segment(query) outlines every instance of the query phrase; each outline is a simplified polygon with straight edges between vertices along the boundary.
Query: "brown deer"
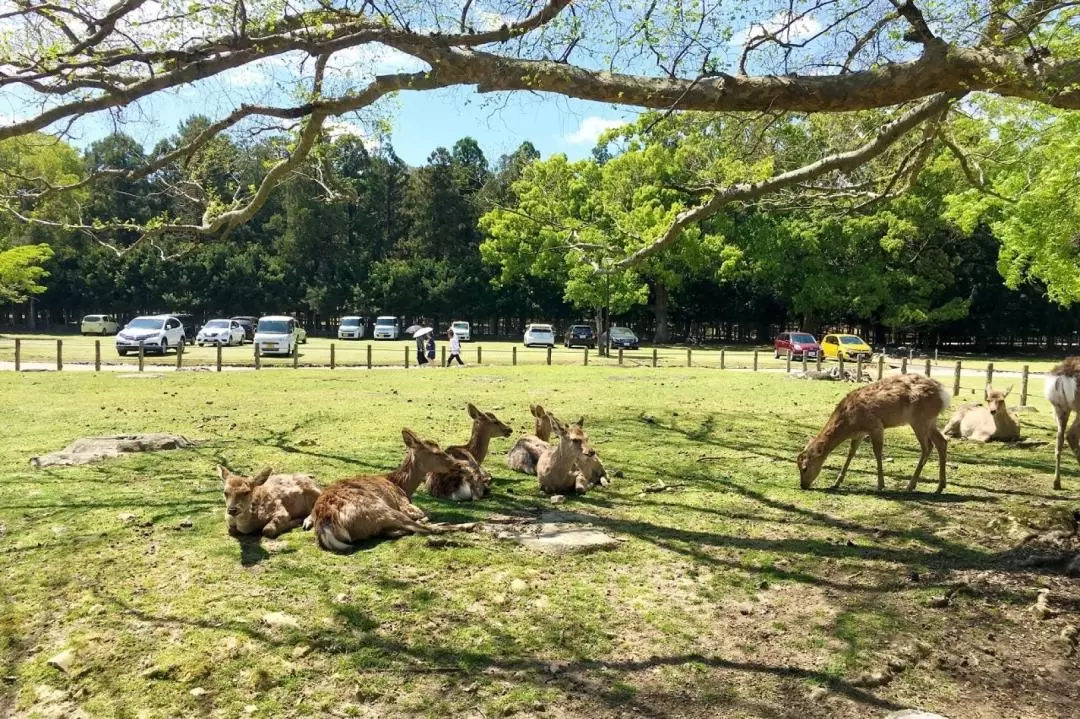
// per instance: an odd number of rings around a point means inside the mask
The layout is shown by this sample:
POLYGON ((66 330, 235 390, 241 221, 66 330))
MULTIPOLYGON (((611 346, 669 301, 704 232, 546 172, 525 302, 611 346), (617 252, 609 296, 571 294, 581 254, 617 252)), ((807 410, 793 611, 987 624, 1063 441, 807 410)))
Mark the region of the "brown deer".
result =
POLYGON ((530 412, 534 418, 534 434, 521 437, 507 454, 507 466, 514 471, 530 474, 536 474, 536 463, 543 451, 548 448, 552 429, 550 420, 545 409, 541 405, 531 404, 530 412))
POLYGON ((800 473, 800 487, 808 490, 819 474, 825 459, 838 445, 847 440, 851 441, 848 455, 833 486, 839 487, 861 441, 869 435, 877 463, 877 491, 885 489, 882 461, 884 430, 906 424, 911 426, 921 447, 921 456, 906 491, 914 491, 920 474, 933 448, 937 448, 939 459, 939 482, 936 492, 941 494, 946 484, 946 461, 947 441, 937 428, 936 418, 950 401, 950 393, 937 381, 920 375, 904 374, 882 379, 848 393, 837 405, 824 427, 799 455, 797 461, 800 473))
POLYGON ((595 455, 595 450, 588 446, 588 439, 580 423, 567 425, 548 413, 553 429, 559 436, 558 444, 548 446, 537 460, 536 471, 542 491, 549 494, 585 493, 589 487, 586 478, 578 466, 578 461, 585 454, 595 455))
POLYGON ((482 411, 469 402, 467 408, 468 414, 473 420, 470 438, 466 444, 446 447, 446 452, 455 458, 465 461, 474 460, 477 465, 482 465, 488 453, 490 440, 495 437, 509 437, 512 432, 511 428, 496 417, 493 413, 482 411))
POLYGON ((987 383, 984 396, 987 406, 976 403, 966 403, 956 410, 942 431, 945 436, 968 439, 979 442, 999 441, 1012 442, 1020 440, 1020 430, 1017 421, 1008 411, 1005 400, 1011 391, 1012 387, 1004 391, 995 390, 987 383))
POLYGON ((458 463, 431 441, 422 439, 409 429, 403 427, 402 436, 409 451, 401 466, 389 474, 351 477, 328 487, 317 500, 304 528, 314 528, 317 542, 321 548, 340 552, 350 550, 354 543, 377 536, 396 537, 414 533, 423 534, 472 530, 476 523, 462 524, 428 523, 425 513, 410 502, 403 485, 415 488, 429 472, 449 472, 458 463))
POLYGON ((1048 373, 1044 387, 1044 395, 1053 407, 1057 425, 1055 456, 1054 489, 1061 490, 1061 456, 1065 439, 1080 462, 1080 407, 1077 396, 1077 379, 1080 375, 1080 357, 1068 357, 1048 373), (1078 411, 1077 418, 1065 433, 1071 411, 1078 411))
POLYGON ((495 437, 508 437, 512 432, 511 428, 500 420, 493 413, 481 411, 469 402, 467 406, 468 414, 473 420, 472 430, 470 440, 466 444, 447 447, 446 453, 460 462, 458 466, 446 473, 433 473, 427 476, 426 488, 431 496, 456 501, 466 501, 483 498, 490 495, 491 475, 480 466, 486 457, 491 439, 495 437))
POLYGON ((226 522, 230 534, 250 534, 259 533, 268 538, 273 538, 300 525, 310 513, 321 491, 309 474, 272 474, 272 469, 268 467, 251 477, 233 473, 224 466, 218 465, 217 472, 222 481, 226 505, 226 522))

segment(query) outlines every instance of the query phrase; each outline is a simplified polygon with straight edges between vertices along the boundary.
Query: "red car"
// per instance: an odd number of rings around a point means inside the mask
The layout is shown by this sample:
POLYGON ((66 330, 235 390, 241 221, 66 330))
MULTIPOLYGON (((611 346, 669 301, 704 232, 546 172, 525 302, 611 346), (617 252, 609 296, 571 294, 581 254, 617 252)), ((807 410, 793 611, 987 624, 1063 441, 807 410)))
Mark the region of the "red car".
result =
POLYGON ((808 360, 816 360, 822 349, 812 334, 800 332, 782 332, 776 338, 774 348, 774 358, 779 359, 787 356, 789 349, 794 359, 801 360, 804 354, 808 360))

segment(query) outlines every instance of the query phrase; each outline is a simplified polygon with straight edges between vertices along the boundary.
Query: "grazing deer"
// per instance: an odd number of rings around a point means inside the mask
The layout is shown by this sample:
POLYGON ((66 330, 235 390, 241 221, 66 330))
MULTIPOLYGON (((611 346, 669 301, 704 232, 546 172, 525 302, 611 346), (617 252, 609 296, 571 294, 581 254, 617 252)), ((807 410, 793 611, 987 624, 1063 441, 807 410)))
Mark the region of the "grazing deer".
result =
POLYGON ((260 532, 266 538, 273 538, 300 525, 310 513, 321 491, 309 474, 273 474, 270 467, 265 468, 252 478, 230 472, 225 466, 217 465, 217 472, 223 483, 223 490, 226 502, 226 521, 230 534, 251 534, 260 532))
POLYGON ((521 437, 507 454, 507 466, 514 471, 530 474, 536 474, 536 463, 543 451, 548 448, 552 430, 551 423, 546 411, 541 405, 530 404, 530 412, 534 418, 534 434, 521 437))
POLYGON ((987 383, 984 396, 987 406, 976 403, 967 403, 956 410, 942 431, 945 436, 962 438, 980 442, 996 441, 1013 442, 1020 439, 1020 430, 1017 421, 1008 411, 1005 401, 1011 391, 1012 387, 1003 392, 994 389, 987 383))
POLYGON ((942 493, 946 484, 945 472, 947 441, 937 428, 936 418, 950 401, 950 393, 937 381, 920 375, 905 374, 882 379, 848 393, 837 405, 823 429, 808 444, 797 460, 801 488, 808 489, 816 479, 827 456, 845 440, 851 440, 849 453, 832 488, 839 487, 862 439, 869 436, 877 463, 877 491, 885 489, 882 457, 884 430, 906 424, 911 426, 921 447, 921 456, 906 490, 915 491, 920 473, 935 446, 939 456, 939 480, 937 493, 942 493))
POLYGON ((1044 395, 1054 408, 1057 425, 1055 456, 1054 489, 1061 490, 1061 454, 1065 439, 1080 462, 1080 405, 1077 400, 1077 379, 1080 375, 1080 357, 1068 357, 1048 373, 1044 389, 1044 395), (1073 410, 1078 412, 1077 418, 1065 433, 1070 415, 1073 410))
POLYGON ((403 428, 402 435, 409 452, 401 466, 390 474, 351 477, 328 487, 316 502, 305 527, 313 527, 319 547, 334 551, 348 551, 354 543, 377 536, 396 537, 414 533, 424 534, 471 530, 476 523, 463 524, 428 523, 424 512, 410 502, 403 485, 415 487, 429 472, 448 472, 456 466, 456 461, 431 441, 421 439, 411 430, 403 428))
POLYGON ((580 421, 575 424, 567 425, 548 413, 553 429, 559 436, 558 444, 548 446, 540 456, 536 465, 536 472, 542 490, 548 494, 567 494, 573 492, 584 494, 589 487, 586 477, 578 467, 578 463, 583 455, 594 456, 596 451, 588 446, 588 440, 580 421))

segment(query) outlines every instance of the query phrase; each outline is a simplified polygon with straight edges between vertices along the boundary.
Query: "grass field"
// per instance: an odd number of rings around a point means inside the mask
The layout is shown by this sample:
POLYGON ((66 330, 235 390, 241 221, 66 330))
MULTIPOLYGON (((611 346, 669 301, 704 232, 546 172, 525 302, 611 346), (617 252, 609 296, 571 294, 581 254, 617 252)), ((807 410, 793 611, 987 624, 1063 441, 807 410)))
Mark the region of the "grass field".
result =
MULTIPOLYGON (((1080 625, 1080 587, 1064 573, 1077 538, 1050 538, 1080 504, 1080 470, 1070 456, 1063 493, 1051 491, 1052 447, 950 445, 949 484, 945 495, 900 492, 916 461, 916 442, 907 428, 886 434, 888 492, 874 493, 872 453, 864 447, 841 491, 800 491, 793 459, 850 385, 789 380, 777 373, 722 373, 706 369, 531 366, 407 372, 172 373, 132 378, 112 373, 0 373, 0 717, 89 717, 875 717, 905 706, 933 710, 955 719, 1011 716, 1059 718, 1080 716, 1080 661, 1058 637, 1067 624, 1080 625), (402 425, 447 445, 468 438, 467 400, 526 432, 529 402, 541 402, 567 418, 586 414, 589 434, 615 482, 562 506, 625 541, 613 551, 557 557, 538 554, 486 532, 384 541, 342 557, 318 550, 310 534, 298 530, 272 541, 239 541, 227 535, 215 465, 313 472, 324 485, 348 474, 386 471, 400 461, 402 425), (81 468, 30 470, 28 459, 90 434, 168 430, 202 441, 197 449, 128 457, 81 468), (1057 616, 1040 621, 1030 609, 1043 587, 1057 616), (64 649, 74 657, 66 674, 47 662, 64 649)), ((416 496, 434 520, 463 520, 552 510, 532 477, 511 473, 501 461, 513 438, 495 441, 487 465, 496 479, 492 498, 463 506, 416 496)), ((1028 439, 1048 441, 1052 424, 1038 378, 1031 381, 1035 412, 1019 416, 1028 439)), ((825 486, 843 458, 835 454, 818 483, 825 486)))

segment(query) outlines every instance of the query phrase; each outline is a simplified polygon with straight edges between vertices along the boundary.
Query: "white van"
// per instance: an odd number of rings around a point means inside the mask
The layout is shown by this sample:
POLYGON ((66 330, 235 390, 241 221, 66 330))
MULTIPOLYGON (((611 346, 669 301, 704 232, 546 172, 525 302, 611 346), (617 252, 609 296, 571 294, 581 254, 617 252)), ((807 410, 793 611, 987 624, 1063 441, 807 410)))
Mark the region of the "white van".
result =
POLYGON ((114 316, 106 314, 91 314, 83 317, 81 322, 80 329, 81 334, 86 335, 115 335, 119 329, 118 324, 114 316))
POLYGON ((465 342, 471 341, 471 328, 469 322, 465 321, 453 321, 450 326, 456 337, 458 337, 460 341, 465 342))
POLYGON ((255 330, 253 342, 260 355, 269 355, 273 354, 290 355, 296 350, 299 338, 296 321, 292 316, 266 316, 259 319, 255 330))
POLYGON ((373 334, 374 339, 379 340, 381 339, 392 340, 398 339, 400 331, 396 316, 380 316, 376 318, 373 334))
POLYGON ((341 320, 337 333, 338 339, 344 340, 349 339, 362 339, 364 332, 364 325, 363 318, 356 316, 344 316, 341 320))

